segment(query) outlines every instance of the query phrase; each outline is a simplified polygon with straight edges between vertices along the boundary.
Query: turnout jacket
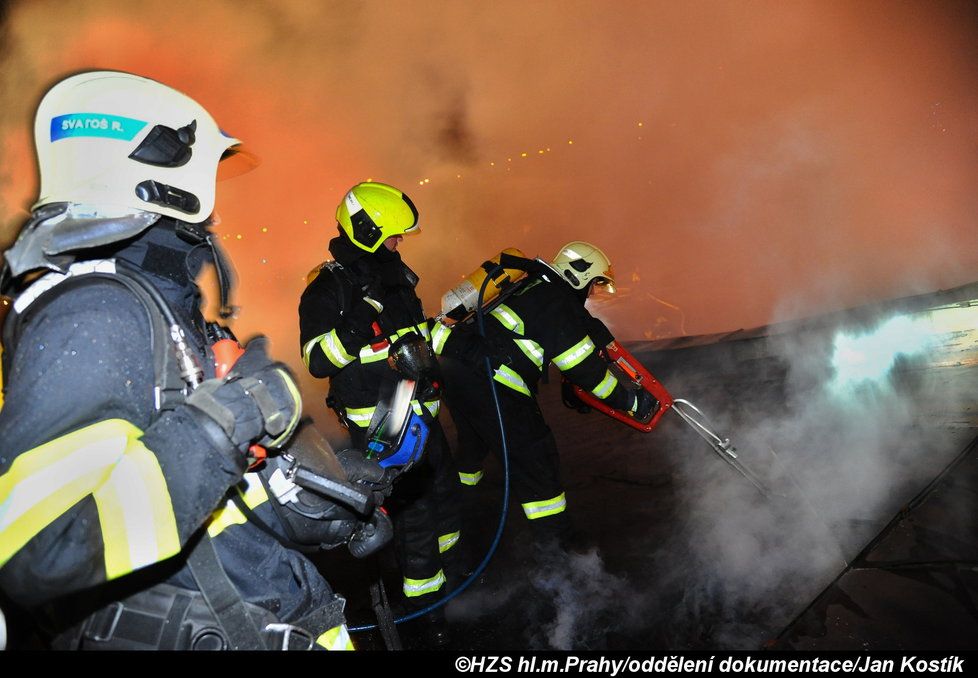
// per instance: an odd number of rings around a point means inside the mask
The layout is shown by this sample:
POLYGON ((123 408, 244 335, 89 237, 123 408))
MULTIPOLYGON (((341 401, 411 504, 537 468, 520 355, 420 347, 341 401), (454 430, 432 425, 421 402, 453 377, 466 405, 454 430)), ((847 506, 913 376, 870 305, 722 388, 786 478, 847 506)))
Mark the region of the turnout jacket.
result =
MULTIPOLYGON (((551 362, 572 382, 603 400, 616 409, 630 412, 635 406, 635 395, 617 380, 597 351, 612 341, 613 337, 605 326, 586 310, 578 292, 554 274, 554 281, 543 277, 532 280, 487 315, 485 324, 487 339, 494 352, 506 358, 505 364, 494 366, 495 381, 527 397, 533 397, 546 367, 551 362)), ((435 354, 456 356, 470 352, 463 344, 471 345, 472 336, 476 331, 474 324, 446 327, 438 323, 431 332, 435 354)))
MULTIPOLYGON (((81 276, 52 287, 32 300, 21 294, 14 307, 26 314, 16 344, 4 351, 4 401, 0 417, 0 588, 12 601, 30 612, 49 635, 57 635, 103 606, 161 584, 194 591, 198 588, 183 556, 202 527, 210 534, 219 560, 243 600, 266 610, 280 621, 293 621, 336 603, 330 588, 311 562, 247 521, 244 513, 228 498, 235 492, 269 525, 277 524, 267 494, 240 454, 216 448, 183 406, 157 412, 152 344, 165 339, 153 336, 146 306, 130 291, 114 281, 81 276)), ((200 296, 186 265, 186 253, 173 234, 155 227, 117 255, 142 266, 145 277, 168 301, 206 378, 214 377, 213 357, 208 348, 199 311, 200 296)), ((306 629, 320 635, 320 644, 348 645, 344 627, 306 629)))
MULTIPOLYGON (((343 412, 348 423, 361 429, 368 426, 383 384, 399 378, 387 363, 389 344, 412 331, 430 341, 430 326, 415 290, 419 278, 402 261, 399 254, 382 247, 372 254, 362 250, 342 235, 329 242, 329 250, 334 259, 323 264, 302 294, 299 306, 300 340, 303 360, 313 377, 330 378, 330 396, 343 412), (351 312, 355 304, 362 303, 366 295, 383 307, 376 317, 376 327, 351 312)), ((418 414, 423 404, 432 416, 436 416, 440 405, 438 400, 413 404, 418 414)))

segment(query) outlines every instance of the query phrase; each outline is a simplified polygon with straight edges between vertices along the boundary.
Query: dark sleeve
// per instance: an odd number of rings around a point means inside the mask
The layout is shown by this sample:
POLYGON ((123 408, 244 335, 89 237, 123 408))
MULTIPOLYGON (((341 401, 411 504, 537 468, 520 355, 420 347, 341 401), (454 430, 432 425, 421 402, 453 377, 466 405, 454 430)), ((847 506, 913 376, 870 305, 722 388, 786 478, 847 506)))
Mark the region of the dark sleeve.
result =
POLYGON ((0 588, 27 608, 60 595, 116 579, 177 554, 243 472, 243 459, 213 446, 182 406, 154 418, 153 389, 155 382, 147 309, 127 291, 111 282, 67 291, 32 315, 20 335, 6 378, 6 398, 0 414, 0 505, 19 507, 0 516, 0 588))
POLYGON ((555 343, 553 362, 571 382, 601 399, 614 409, 629 411, 635 407, 635 394, 621 384, 609 368, 609 364, 598 352, 614 339, 607 327, 599 320, 590 315, 576 299, 569 299, 559 306, 554 324, 557 339, 555 343))
POLYGON ((336 274, 324 270, 305 290, 301 297, 299 307, 300 341, 303 360, 312 375, 319 378, 332 377, 344 367, 357 359, 360 349, 368 343, 362 339, 363 328, 354 327, 344 316, 341 304, 344 291, 339 284, 336 274))

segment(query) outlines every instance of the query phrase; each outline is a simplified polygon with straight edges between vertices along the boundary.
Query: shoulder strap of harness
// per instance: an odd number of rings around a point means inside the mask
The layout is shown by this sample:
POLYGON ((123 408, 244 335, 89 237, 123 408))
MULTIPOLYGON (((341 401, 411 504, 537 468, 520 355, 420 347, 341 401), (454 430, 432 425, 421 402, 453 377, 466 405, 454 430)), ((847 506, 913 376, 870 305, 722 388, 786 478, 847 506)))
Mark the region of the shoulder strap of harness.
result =
POLYGON ((31 284, 17 296, 3 328, 4 370, 8 374, 10 362, 15 352, 17 343, 25 323, 34 315, 67 291, 85 286, 107 282, 122 286, 137 299, 146 311, 150 327, 150 339, 155 378, 154 391, 154 407, 157 412, 172 409, 184 401, 188 387, 182 377, 176 354, 171 346, 168 316, 173 317, 172 311, 159 294, 152 294, 149 284, 137 270, 119 265, 113 260, 95 260, 75 263, 64 273, 48 273, 31 284))

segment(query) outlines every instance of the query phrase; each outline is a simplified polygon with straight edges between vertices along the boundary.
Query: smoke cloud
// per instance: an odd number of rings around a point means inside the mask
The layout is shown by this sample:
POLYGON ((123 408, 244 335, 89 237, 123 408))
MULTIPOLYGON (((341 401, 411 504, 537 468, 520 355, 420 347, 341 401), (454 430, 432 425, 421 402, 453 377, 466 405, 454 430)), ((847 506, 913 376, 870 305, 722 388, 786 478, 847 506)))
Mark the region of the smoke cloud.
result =
POLYGON ((671 387, 717 415, 717 428, 729 434, 739 448, 741 460, 762 476, 777 495, 766 499, 722 463, 707 464, 695 449, 680 457, 678 522, 672 541, 657 547, 671 558, 660 560, 660 595, 678 597, 667 616, 673 647, 757 648, 772 640, 828 584, 909 499, 964 447, 974 434, 961 428, 973 404, 973 395, 953 380, 962 377, 946 368, 975 356, 974 310, 958 308, 923 314, 875 313, 843 328, 828 322, 766 339, 766 359, 774 362, 751 377, 744 365, 756 370, 760 364, 746 344, 735 363, 716 366, 718 380, 736 384, 739 392, 724 401, 713 383, 688 381, 671 387), (872 359, 885 352, 894 360, 882 369, 868 370, 863 358, 872 359), (929 328, 929 332, 891 331, 906 324, 929 328))

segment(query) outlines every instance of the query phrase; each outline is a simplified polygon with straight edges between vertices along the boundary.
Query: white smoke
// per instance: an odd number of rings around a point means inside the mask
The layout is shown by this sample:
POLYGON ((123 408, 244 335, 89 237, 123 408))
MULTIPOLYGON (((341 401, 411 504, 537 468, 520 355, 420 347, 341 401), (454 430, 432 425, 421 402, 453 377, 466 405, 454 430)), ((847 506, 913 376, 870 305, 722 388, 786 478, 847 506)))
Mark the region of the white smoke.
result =
MULTIPOLYGON (((761 475, 779 496, 766 499, 727 467, 692 453, 682 456, 681 493, 686 518, 677 541, 688 543, 688 560, 667 576, 667 586, 685 589, 680 604, 675 608, 676 641, 696 647, 753 648, 771 640, 827 586, 910 498, 946 465, 968 440, 939 429, 941 421, 928 418, 929 412, 960 412, 967 408, 954 388, 946 388, 938 368, 975 318, 947 321, 948 310, 931 315, 892 315, 865 319, 859 329, 797 331, 768 339, 769 359, 784 370, 775 379, 765 374, 750 378, 750 343, 729 346, 732 362, 722 370, 744 390, 734 397, 743 407, 724 409, 719 424, 740 448, 740 459, 761 475)), ((715 394, 689 383, 690 389, 714 410, 723 403, 715 394)))

